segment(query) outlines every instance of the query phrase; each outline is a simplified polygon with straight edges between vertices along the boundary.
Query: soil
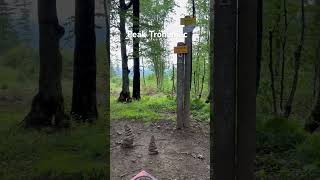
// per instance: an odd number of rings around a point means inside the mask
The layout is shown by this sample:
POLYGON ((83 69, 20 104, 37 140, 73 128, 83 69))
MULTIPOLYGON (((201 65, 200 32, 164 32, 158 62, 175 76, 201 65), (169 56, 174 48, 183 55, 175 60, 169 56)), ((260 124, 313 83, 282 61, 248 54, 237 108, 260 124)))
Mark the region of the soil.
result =
POLYGON ((144 170, 160 180, 209 180, 210 166, 210 156, 209 149, 210 145, 209 138, 209 122, 192 122, 191 127, 187 130, 175 130, 175 122, 166 120, 150 123, 145 123, 140 121, 128 120, 111 120, 111 180, 129 180, 141 171, 144 170), (124 128, 125 124, 130 126, 134 135, 134 148, 130 149, 124 149, 120 147, 122 137, 124 133, 124 128), (155 138, 155 142, 159 152, 157 155, 149 155, 148 147, 152 134, 155 138))

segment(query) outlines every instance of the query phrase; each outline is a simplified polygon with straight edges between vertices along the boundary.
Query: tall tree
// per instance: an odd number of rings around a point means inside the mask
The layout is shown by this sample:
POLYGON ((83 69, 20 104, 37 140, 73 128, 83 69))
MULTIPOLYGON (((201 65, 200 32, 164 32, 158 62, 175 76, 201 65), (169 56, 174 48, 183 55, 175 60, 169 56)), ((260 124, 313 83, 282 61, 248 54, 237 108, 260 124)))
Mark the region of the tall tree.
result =
POLYGON ((238 20, 238 43, 237 78, 237 94, 236 98, 237 108, 237 122, 236 129, 237 133, 236 148, 236 180, 255 180, 254 172, 255 170, 254 164, 255 160, 256 145, 256 92, 257 84, 256 86, 257 62, 257 50, 258 38, 257 25, 258 20, 257 16, 258 2, 255 0, 238 0, 238 7, 239 11, 238 20))
MULTIPOLYGON (((214 146, 213 161, 214 175, 213 179, 224 180, 228 180, 235 179, 235 131, 236 107, 235 103, 236 93, 235 95, 236 87, 236 54, 237 14, 235 13, 237 10, 237 0, 229 0, 223 1, 219 0, 215 0, 214 7, 214 14, 215 18, 214 25, 214 43, 210 42, 211 46, 214 44, 214 70, 213 101, 214 107, 210 108, 213 113, 214 111, 214 134, 212 138, 214 139, 214 146)), ((213 61, 212 56, 210 61, 213 61)))
POLYGON ((75 15, 75 33, 76 41, 75 39, 74 62, 73 87, 72 108, 72 114, 76 116, 77 118, 82 120, 91 122, 97 119, 98 114, 97 110, 96 89, 96 47, 95 24, 95 0, 76 0, 75 15))
POLYGON ((25 119, 26 126, 48 126, 52 125, 52 121, 53 119, 56 126, 62 126, 67 125, 66 120, 67 118, 64 111, 64 103, 61 84, 62 62, 62 57, 59 50, 59 41, 64 33, 64 28, 59 25, 56 7, 56 0, 48 0, 44 1, 38 0, 38 11, 39 31, 40 35, 39 40, 40 67, 39 86, 37 95, 33 98, 31 110, 25 119))
MULTIPOLYGON (((140 41, 139 37, 133 37, 133 56, 134 64, 133 69, 134 73, 133 78, 133 93, 132 97, 136 100, 140 100, 141 96, 140 95, 140 70, 139 51, 140 41)), ((133 2, 133 33, 139 33, 140 19, 140 4, 139 0, 132 0, 133 2)))
POLYGON ((118 99, 119 102, 129 102, 131 99, 130 95, 129 82, 129 75, 130 71, 128 67, 128 61, 127 50, 126 45, 127 47, 126 38, 127 35, 126 30, 126 13, 132 4, 132 2, 133 0, 127 5, 125 1, 126 0, 120 0, 119 3, 120 4, 119 11, 120 22, 119 26, 120 36, 121 54, 122 62, 122 90, 118 99))

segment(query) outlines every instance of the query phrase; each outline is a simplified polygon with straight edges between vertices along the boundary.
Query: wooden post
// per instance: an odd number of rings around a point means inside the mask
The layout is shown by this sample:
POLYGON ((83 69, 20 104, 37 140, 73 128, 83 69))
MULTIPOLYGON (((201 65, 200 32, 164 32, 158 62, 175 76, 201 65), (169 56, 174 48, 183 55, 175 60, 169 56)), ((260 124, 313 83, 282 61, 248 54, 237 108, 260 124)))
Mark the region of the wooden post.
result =
MULTIPOLYGON (((185 54, 177 52, 176 51, 177 55, 177 94, 176 98, 177 96, 176 102, 177 100, 177 129, 183 129, 184 125, 184 95, 185 69, 184 71, 185 65, 185 54)), ((177 43, 177 47, 185 46, 186 45, 182 42, 177 43)))
POLYGON ((237 180, 254 180, 254 163, 256 147, 255 148, 256 140, 255 138, 256 134, 256 81, 257 71, 256 73, 257 65, 256 61, 257 49, 257 0, 239 0, 239 18, 238 50, 239 54, 238 58, 237 85, 237 180))
POLYGON ((237 20, 237 0, 215 0, 214 9, 215 9, 214 36, 214 59, 210 59, 210 61, 214 62, 214 72, 213 101, 214 105, 211 111, 214 112, 214 119, 212 119, 214 128, 214 137, 210 137, 214 139, 214 153, 212 154, 214 159, 214 167, 213 179, 220 180, 235 180, 235 145, 236 109, 236 56, 237 52, 236 48, 237 20))
POLYGON ((190 123, 190 96, 191 82, 191 78, 192 70, 191 72, 192 66, 192 32, 188 32, 187 35, 186 39, 185 37, 185 42, 188 48, 188 53, 186 54, 185 65, 184 72, 185 70, 185 78, 184 95, 184 127, 189 127, 190 123))

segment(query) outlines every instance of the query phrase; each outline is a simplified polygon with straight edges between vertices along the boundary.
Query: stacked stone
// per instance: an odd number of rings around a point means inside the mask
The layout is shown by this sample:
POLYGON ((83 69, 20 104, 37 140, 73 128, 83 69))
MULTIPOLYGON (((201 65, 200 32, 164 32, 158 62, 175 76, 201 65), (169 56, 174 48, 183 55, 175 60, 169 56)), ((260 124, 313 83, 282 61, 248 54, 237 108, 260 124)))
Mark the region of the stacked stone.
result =
POLYGON ((124 148, 133 148, 133 144, 134 138, 131 128, 127 125, 125 125, 125 130, 121 145, 123 149, 124 148))
POLYGON ((156 145, 154 136, 152 134, 151 138, 148 150, 149 150, 149 155, 154 155, 158 154, 157 146, 156 145))

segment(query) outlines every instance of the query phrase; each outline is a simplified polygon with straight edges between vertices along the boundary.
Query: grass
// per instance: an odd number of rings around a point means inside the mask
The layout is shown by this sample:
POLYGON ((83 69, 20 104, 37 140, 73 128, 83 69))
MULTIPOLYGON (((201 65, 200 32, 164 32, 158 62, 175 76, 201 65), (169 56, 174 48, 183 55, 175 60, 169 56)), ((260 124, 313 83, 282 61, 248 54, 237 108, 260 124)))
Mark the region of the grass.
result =
POLYGON ((79 176, 95 177, 98 173, 100 177, 106 177, 106 161, 107 157, 106 150, 107 145, 106 136, 106 128, 104 120, 100 118, 94 125, 82 124, 73 124, 72 128, 64 130, 45 129, 39 130, 19 128, 17 125, 25 115, 22 113, 0 112, 1 127, 0 131, 1 137, 0 152, 1 156, 0 159, 1 163, 0 174, 1 179, 35 179, 49 175, 54 179, 68 179, 67 177, 74 179, 81 177, 79 176))
MULTIPOLYGON (((112 96, 111 101, 111 115, 112 119, 119 119, 140 120, 146 122, 150 122, 154 121, 163 120, 165 119, 175 121, 176 119, 176 102, 175 100, 176 99, 161 93, 158 93, 150 96, 142 96, 142 99, 139 101, 133 101, 129 103, 121 103, 117 102, 117 97, 112 96)), ((209 121, 209 105, 205 104, 203 100, 194 100, 191 104, 191 112, 193 120, 202 121, 209 121)))

